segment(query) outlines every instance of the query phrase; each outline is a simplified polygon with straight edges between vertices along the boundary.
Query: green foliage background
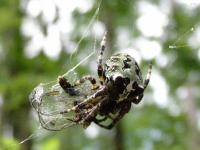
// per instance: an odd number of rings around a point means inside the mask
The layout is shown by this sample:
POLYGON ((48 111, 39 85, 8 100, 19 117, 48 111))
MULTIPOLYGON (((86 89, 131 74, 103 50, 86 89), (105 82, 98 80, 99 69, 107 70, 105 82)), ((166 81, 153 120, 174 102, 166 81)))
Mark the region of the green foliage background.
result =
MULTIPOLYGON (((166 80, 169 87, 170 99, 180 107, 181 113, 177 115, 172 113, 166 108, 161 108, 152 102, 152 103, 145 104, 141 107, 135 106, 121 121, 116 128, 110 131, 100 129, 100 134, 95 138, 91 138, 87 137, 82 128, 78 127, 71 128, 60 132, 47 133, 41 130, 37 130, 36 120, 30 115, 32 110, 28 98, 28 96, 34 87, 41 82, 47 82, 56 79, 57 76, 67 71, 71 66, 68 62, 70 56, 66 51, 62 51, 58 60, 50 60, 42 51, 38 56, 31 59, 24 56, 24 47, 27 41, 21 34, 21 30, 22 20, 25 14, 20 7, 21 2, 18 0, 0 0, 0 94, 3 98, 3 102, 0 106, 0 150, 33 150, 37 149, 46 150, 91 150, 107 150, 134 150, 163 150, 167 149, 178 150, 185 150, 189 149, 196 150, 200 150, 200 135, 198 125, 198 116, 200 109, 200 96, 199 92, 200 88, 200 61, 197 56, 198 50, 195 50, 188 46, 177 48, 172 50, 168 48, 170 44, 177 40, 181 35, 185 35, 178 41, 178 45, 187 45, 187 40, 191 33, 183 34, 189 29, 200 22, 200 9, 196 8, 192 14, 188 14, 182 6, 172 1, 171 2, 173 6, 171 12, 169 24, 165 30, 165 40, 163 43, 163 54, 169 57, 170 62, 166 67, 162 68, 155 63, 153 67, 159 70, 166 80), (178 88, 183 86, 186 87, 189 93, 189 98, 185 101, 178 98, 176 93, 178 88), (20 145, 19 143, 33 133, 39 134, 38 136, 20 145), (182 105, 189 105, 187 111, 182 105), (13 135, 8 137, 7 131, 13 135)), ((133 20, 128 18, 136 18, 138 14, 133 9, 133 5, 138 1, 130 0, 126 0, 122 1, 118 0, 114 1, 103 0, 100 10, 98 20, 106 24, 104 25, 108 31, 108 49, 107 56, 111 55, 114 51, 113 45, 115 45, 117 33, 119 28, 124 28, 129 30, 134 38, 142 34, 137 30, 133 20), (136 32, 132 34, 133 28, 136 32)), ((75 30, 71 36, 77 43, 81 36, 80 29, 86 26, 97 8, 97 3, 94 3, 93 9, 89 12, 83 14, 74 10, 75 30)), ((79 49, 83 49, 82 53, 87 52, 87 47, 94 44, 94 40, 87 36, 80 45, 79 49)), ((83 65, 77 71, 79 75, 88 74, 90 69, 83 65)), ((79 52, 73 60, 72 64, 76 64, 79 60, 79 52)), ((158 6, 159 0, 152 0, 150 1, 158 6)), ((148 101, 153 101, 151 96, 145 96, 144 100, 148 98, 148 101)), ((151 93, 152 89, 149 88, 147 93, 151 93)), ((144 69, 147 63, 145 62, 143 67, 144 69)))

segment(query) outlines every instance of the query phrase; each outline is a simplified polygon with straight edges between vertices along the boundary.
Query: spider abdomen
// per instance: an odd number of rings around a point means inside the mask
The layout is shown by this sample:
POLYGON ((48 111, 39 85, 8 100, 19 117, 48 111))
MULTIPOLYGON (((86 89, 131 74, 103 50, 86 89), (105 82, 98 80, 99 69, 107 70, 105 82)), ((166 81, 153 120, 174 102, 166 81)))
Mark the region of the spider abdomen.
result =
POLYGON ((140 84, 144 83, 143 82, 142 75, 139 67, 137 63, 134 58, 127 54, 123 53, 119 53, 109 57, 111 58, 107 60, 105 64, 105 75, 107 80, 114 80, 118 77, 127 78, 131 81, 135 81, 140 84))
POLYGON ((137 63, 134 58, 133 59, 130 55, 122 53, 118 53, 110 57, 111 58, 107 60, 105 64, 105 71, 106 83, 110 85, 110 92, 109 92, 112 98, 121 101, 129 96, 130 97, 129 95, 135 93, 137 94, 141 91, 137 92, 136 90, 137 90, 139 86, 143 86, 143 81, 141 72, 139 67, 137 63))

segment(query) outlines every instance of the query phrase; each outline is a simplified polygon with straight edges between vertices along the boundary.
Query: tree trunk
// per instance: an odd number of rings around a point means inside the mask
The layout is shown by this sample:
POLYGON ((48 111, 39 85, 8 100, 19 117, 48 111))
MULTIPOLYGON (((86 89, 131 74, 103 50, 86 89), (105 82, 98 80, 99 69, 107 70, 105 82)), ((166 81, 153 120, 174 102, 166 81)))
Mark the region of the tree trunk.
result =
POLYGON ((123 135, 122 124, 119 122, 116 127, 115 130, 114 142, 115 144, 115 150, 123 150, 123 135))

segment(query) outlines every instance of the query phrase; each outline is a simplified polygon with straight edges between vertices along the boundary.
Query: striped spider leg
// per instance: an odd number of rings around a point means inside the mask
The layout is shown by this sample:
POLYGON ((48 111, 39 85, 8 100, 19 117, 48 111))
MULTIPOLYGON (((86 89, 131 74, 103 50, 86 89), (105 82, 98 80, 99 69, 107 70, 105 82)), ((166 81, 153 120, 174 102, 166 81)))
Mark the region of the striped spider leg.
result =
POLYGON ((99 54, 97 67, 98 77, 99 75, 100 84, 103 85, 105 81, 106 76, 105 78, 105 72, 102 61, 103 61, 103 54, 105 49, 106 41, 106 34, 108 33, 105 33, 101 42, 100 54, 99 54))

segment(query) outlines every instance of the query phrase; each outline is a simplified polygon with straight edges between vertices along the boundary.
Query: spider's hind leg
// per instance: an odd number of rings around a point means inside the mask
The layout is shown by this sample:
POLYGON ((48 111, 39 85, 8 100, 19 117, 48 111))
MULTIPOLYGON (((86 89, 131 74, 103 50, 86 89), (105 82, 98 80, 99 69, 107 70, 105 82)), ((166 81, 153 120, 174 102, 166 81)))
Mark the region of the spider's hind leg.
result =
POLYGON ((149 66, 148 72, 146 78, 144 82, 144 89, 148 86, 150 79, 152 67, 152 63, 150 63, 149 66))
POLYGON ((103 54, 105 49, 106 39, 106 32, 101 42, 100 55, 99 53, 98 62, 98 66, 97 70, 99 78, 101 84, 102 86, 105 80, 105 74, 102 61, 103 61, 103 54))
POLYGON ((107 118, 105 115, 104 117, 100 119, 94 118, 94 122, 97 123, 95 122, 99 123, 104 121, 108 119, 107 118))
POLYGON ((94 122, 95 123, 101 127, 107 129, 112 129, 119 120, 123 117, 125 113, 122 113, 118 115, 117 114, 116 118, 110 119, 113 121, 109 124, 107 125, 100 123, 102 122, 104 122, 96 119, 93 120, 94 122))
POLYGON ((113 128, 120 119, 123 118, 124 115, 128 112, 129 112, 129 111, 131 107, 131 102, 125 100, 125 102, 123 102, 119 103, 117 107, 118 107, 119 111, 117 115, 117 116, 114 117, 114 118, 108 115, 106 118, 106 119, 109 118, 112 120, 110 124, 107 125, 100 123, 103 122, 96 119, 94 119, 94 122, 101 127, 106 129, 110 129, 113 128))

